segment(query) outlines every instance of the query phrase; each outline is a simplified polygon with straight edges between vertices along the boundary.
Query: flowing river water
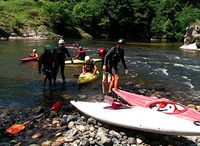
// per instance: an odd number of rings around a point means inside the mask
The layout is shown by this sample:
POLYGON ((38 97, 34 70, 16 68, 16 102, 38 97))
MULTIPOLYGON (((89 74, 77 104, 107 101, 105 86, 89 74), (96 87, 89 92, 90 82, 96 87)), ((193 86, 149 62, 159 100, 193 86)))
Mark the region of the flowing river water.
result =
MULTIPOLYGON (((46 44, 56 45, 56 40, 11 40, 9 41, 0 41, 0 108, 8 108, 24 107, 28 106, 29 107, 48 104, 60 99, 79 98, 83 95, 90 97, 101 94, 101 77, 97 82, 82 86, 77 85, 77 78, 73 77, 81 72, 81 66, 66 66, 65 70, 66 80, 66 85, 62 84, 60 73, 58 75, 58 85, 51 91, 44 91, 42 87, 42 75, 38 73, 37 62, 32 62, 22 63, 18 60, 21 58, 27 57, 28 52, 32 52, 32 49, 37 49, 40 55, 43 51, 43 46, 46 44)), ((128 75, 124 75, 123 68, 120 62, 119 69, 121 76, 120 86, 125 90, 128 83, 139 84, 142 88, 151 89, 162 89, 174 95, 178 100, 185 99, 191 101, 199 101, 200 95, 200 68, 199 64, 200 60, 200 51, 187 51, 179 49, 182 43, 144 43, 128 42, 125 48, 125 58, 129 71, 128 75)), ((99 58, 98 53, 98 48, 103 47, 108 49, 113 46, 116 42, 102 41, 76 41, 85 47, 90 48, 90 50, 86 53, 95 58, 99 58)), ((101 63, 97 63, 97 64, 100 69, 101 63)), ((74 42, 74 40, 71 40, 66 43, 74 42)), ((69 51, 75 55, 74 51, 69 51)))

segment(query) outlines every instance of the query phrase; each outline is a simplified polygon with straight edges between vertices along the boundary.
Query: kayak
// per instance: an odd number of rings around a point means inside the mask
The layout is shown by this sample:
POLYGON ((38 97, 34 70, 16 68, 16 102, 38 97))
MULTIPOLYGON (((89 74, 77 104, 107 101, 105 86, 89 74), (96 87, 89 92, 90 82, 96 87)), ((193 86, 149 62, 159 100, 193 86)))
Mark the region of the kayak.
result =
POLYGON ((197 125, 200 127, 200 114, 199 112, 184 105, 180 103, 171 101, 167 99, 160 99, 156 97, 151 97, 137 94, 125 91, 119 89, 116 91, 117 90, 113 90, 115 94, 117 94, 122 100, 126 101, 129 105, 134 106, 139 106, 141 107, 150 109, 161 112, 165 114, 171 115, 177 117, 188 120, 197 125))
POLYGON ((28 58, 24 58, 20 59, 20 61, 25 62, 34 61, 38 61, 38 59, 33 57, 26 57, 28 58))
POLYGON ((183 45, 180 47, 181 49, 190 50, 200 50, 200 49, 197 48, 196 43, 194 43, 187 45, 183 45))
POLYGON ((96 80, 99 78, 99 70, 98 72, 97 70, 96 75, 91 74, 93 73, 88 72, 80 75, 78 79, 78 84, 88 83, 96 80))
MULTIPOLYGON (((65 47, 69 49, 79 50, 78 49, 78 48, 72 45, 66 45, 65 47)), ((83 50, 87 51, 91 49, 89 48, 85 48, 84 46, 83 50)))
POLYGON ((148 132, 157 133, 159 134, 174 135, 195 136, 200 135, 200 126, 196 124, 190 120, 185 119, 175 116, 172 114, 164 114, 166 113, 156 111, 149 108, 145 108, 141 106, 133 106, 129 107, 124 105, 120 105, 120 104, 116 107, 117 103, 111 104, 107 102, 94 102, 74 101, 70 101, 70 103, 80 111, 85 114, 96 119, 106 123, 126 128, 143 131, 148 132))
MULTIPOLYGON (((66 64, 70 65, 77 64, 82 64, 86 61, 82 60, 76 59, 74 61, 73 59, 73 64, 72 64, 71 60, 66 60, 65 63, 66 64)), ((96 62, 100 62, 102 60, 100 59, 91 59, 96 62)))

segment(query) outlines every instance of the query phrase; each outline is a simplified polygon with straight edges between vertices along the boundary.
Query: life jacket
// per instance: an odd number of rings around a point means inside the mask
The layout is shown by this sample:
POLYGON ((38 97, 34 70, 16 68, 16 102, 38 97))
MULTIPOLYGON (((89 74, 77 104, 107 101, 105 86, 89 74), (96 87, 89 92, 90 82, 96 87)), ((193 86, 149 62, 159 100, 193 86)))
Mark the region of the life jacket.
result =
POLYGON ((95 64, 95 63, 92 59, 92 62, 91 60, 89 64, 85 63, 84 64, 84 68, 86 72, 92 72, 94 68, 95 64))

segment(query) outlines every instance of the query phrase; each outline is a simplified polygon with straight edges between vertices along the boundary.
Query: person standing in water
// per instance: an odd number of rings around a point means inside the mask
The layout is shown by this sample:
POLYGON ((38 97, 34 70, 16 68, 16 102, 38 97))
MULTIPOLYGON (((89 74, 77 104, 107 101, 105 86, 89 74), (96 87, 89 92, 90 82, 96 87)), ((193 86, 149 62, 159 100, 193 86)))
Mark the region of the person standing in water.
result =
POLYGON ((58 42, 58 46, 55 48, 53 52, 56 62, 54 77, 53 80, 55 86, 56 83, 57 73, 59 69, 60 66, 60 70, 62 78, 63 83, 65 83, 65 77, 64 73, 65 65, 66 55, 70 58, 72 63, 73 63, 72 57, 71 56, 68 50, 65 46, 65 43, 63 39, 60 39, 58 42))
POLYGON ((121 61, 123 65, 125 72, 126 75, 128 72, 127 66, 125 62, 124 55, 124 46, 126 43, 125 39, 119 39, 117 45, 113 47, 106 53, 103 66, 102 69, 104 71, 106 71, 108 67, 109 72, 113 75, 112 76, 111 82, 109 86, 108 95, 112 96, 112 89, 114 86, 114 90, 118 90, 119 81, 120 79, 118 71, 118 63, 121 61))
MULTIPOLYGON (((103 73, 102 80, 102 89, 103 95, 106 95, 106 86, 108 82, 108 87, 109 87, 111 80, 112 75, 111 74, 108 69, 108 67, 106 67, 106 71, 103 71, 102 75, 103 73)), ((99 55, 102 59, 102 67, 103 67, 105 56, 107 52, 106 48, 100 48, 98 52, 99 55)))
POLYGON ((44 76, 43 87, 44 91, 45 89, 45 88, 47 80, 48 78, 49 84, 49 88, 51 91, 52 87, 52 79, 54 71, 54 67, 53 67, 55 64, 55 60, 53 55, 51 51, 51 46, 49 45, 45 45, 44 47, 44 51, 39 58, 38 63, 38 67, 39 73, 40 75, 42 70, 44 76))

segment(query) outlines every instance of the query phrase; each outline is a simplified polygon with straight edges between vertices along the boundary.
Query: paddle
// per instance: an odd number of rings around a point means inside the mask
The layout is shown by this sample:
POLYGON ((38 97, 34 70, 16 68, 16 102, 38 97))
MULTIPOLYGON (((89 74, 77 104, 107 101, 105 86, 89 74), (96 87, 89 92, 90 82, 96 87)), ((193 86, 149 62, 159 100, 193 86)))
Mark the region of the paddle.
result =
POLYGON ((25 126, 30 123, 34 120, 37 119, 42 116, 48 112, 52 111, 52 110, 57 112, 61 107, 62 106, 60 101, 56 102, 52 107, 52 108, 45 112, 37 116, 30 120, 25 122, 22 124, 15 124, 10 127, 6 130, 7 132, 14 135, 18 133, 24 129, 25 129, 25 126))

